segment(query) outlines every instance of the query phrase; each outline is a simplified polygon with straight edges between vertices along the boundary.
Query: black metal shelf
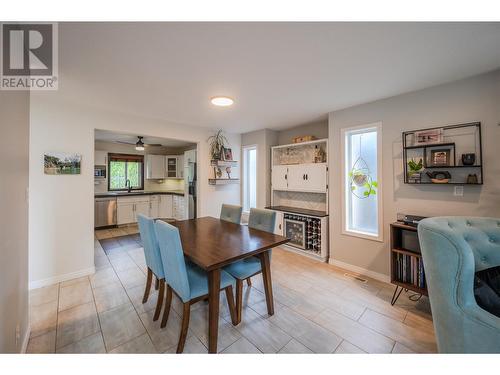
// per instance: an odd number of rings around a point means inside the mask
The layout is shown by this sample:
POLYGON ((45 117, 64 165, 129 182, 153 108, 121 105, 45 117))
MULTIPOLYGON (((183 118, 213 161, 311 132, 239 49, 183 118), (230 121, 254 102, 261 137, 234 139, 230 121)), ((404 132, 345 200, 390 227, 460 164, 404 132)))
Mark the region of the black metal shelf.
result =
POLYGON ((417 185, 483 185, 484 179, 482 153, 481 122, 468 123, 438 127, 419 129, 402 133, 403 149, 403 180, 404 184, 417 185), (463 153, 472 152, 466 147, 464 150, 463 142, 449 142, 455 137, 462 137, 464 136, 471 137, 471 142, 474 146, 474 152, 476 156, 476 165, 457 165, 457 153, 461 148, 463 153), (408 172, 409 150, 421 150, 422 158, 424 166, 421 171, 420 182, 411 182, 408 172), (449 165, 433 165, 425 166, 425 164, 429 163, 428 158, 429 149, 434 149, 441 147, 449 147, 451 155, 449 165), (414 145, 416 135, 414 134, 423 131, 436 130, 441 128, 442 139, 445 137, 447 142, 439 143, 420 144, 414 145), (453 182, 443 183, 435 183, 430 181, 425 174, 424 170, 447 170, 450 169, 456 170, 456 173, 450 172, 453 182), (476 175, 478 183, 466 183, 467 171, 460 173, 464 168, 474 169, 470 172, 476 175), (453 130, 471 128, 470 133, 460 134, 453 130), (413 142, 407 138, 413 136, 413 142), (455 144, 460 144, 458 151, 455 144), (464 179, 463 183, 455 181, 464 179), (410 141, 412 145, 407 144, 408 140, 410 141))

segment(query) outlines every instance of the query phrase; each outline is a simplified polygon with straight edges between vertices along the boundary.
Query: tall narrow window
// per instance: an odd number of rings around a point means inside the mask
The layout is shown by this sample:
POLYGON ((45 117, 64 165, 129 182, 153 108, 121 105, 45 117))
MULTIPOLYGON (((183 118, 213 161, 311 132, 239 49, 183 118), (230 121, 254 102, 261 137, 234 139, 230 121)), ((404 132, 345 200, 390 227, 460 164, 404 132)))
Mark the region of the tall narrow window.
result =
POLYGON ((344 197, 343 218, 343 233, 382 241, 381 218, 381 196, 380 192, 381 184, 381 124, 372 124, 366 126, 344 129, 342 131, 343 162, 344 166, 343 177, 343 193, 344 197))
POLYGON ((108 190, 127 190, 129 182, 132 190, 142 190, 144 181, 143 166, 144 159, 142 155, 109 154, 108 179, 108 190))
POLYGON ((245 212, 249 212, 251 207, 255 209, 257 200, 257 146, 247 146, 243 148, 243 209, 245 212))

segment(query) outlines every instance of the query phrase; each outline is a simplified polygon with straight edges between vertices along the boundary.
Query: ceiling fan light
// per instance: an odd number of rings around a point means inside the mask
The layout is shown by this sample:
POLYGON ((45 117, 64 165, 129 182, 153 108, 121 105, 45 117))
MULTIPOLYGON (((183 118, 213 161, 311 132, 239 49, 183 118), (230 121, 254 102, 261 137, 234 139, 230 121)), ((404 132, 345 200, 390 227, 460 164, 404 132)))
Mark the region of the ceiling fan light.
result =
POLYGON ((144 149, 144 144, 142 140, 143 137, 139 136, 139 140, 137 141, 135 149, 138 151, 144 151, 145 147, 144 149))

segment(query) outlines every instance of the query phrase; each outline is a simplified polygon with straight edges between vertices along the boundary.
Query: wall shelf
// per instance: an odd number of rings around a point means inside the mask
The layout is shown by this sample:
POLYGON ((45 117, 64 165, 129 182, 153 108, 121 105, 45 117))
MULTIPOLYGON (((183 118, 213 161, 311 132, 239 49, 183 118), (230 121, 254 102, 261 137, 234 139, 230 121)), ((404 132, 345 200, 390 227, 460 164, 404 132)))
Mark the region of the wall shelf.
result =
POLYGON ((240 180, 231 178, 232 179, 223 178, 220 178, 216 179, 209 179, 209 185, 221 185, 234 184, 238 184, 240 180))
POLYGON ((403 153, 403 180, 405 184, 416 185, 483 185, 484 178, 482 155, 481 122, 476 122, 407 131, 402 133, 403 153), (440 171, 448 173, 452 176, 447 183, 433 183, 426 172, 438 172, 440 171), (413 173, 409 172, 408 162, 412 160, 417 163, 422 159, 423 167, 419 172, 413 173), (464 165, 461 157, 465 154, 474 154, 473 165, 464 165))

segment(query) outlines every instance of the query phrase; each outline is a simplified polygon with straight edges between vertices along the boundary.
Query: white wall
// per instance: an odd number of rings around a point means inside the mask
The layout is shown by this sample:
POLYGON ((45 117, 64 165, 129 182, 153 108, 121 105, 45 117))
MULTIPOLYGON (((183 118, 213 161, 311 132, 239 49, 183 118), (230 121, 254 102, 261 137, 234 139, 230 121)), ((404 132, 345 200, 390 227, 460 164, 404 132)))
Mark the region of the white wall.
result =
MULTIPOLYGON (((36 287, 93 272, 94 178, 93 174, 94 160, 94 128, 118 132, 182 140, 197 143, 199 148, 198 178, 199 182, 198 201, 198 216, 219 216, 221 203, 240 204, 240 185, 210 186, 207 181, 210 169, 207 139, 212 132, 208 129, 170 123, 162 121, 102 111, 72 104, 64 101, 64 90, 54 93, 32 93, 31 108, 30 172, 30 288, 36 287), (47 151, 64 151, 82 154, 82 175, 70 176, 57 176, 43 175, 43 154, 47 151)), ((227 138, 234 153, 239 156, 241 148, 241 136, 228 134, 227 138)))
POLYGON ((29 333, 28 324, 29 309, 28 299, 28 209, 27 190, 28 186, 29 128, 29 92, 0 91, 0 126, 2 137, 2 147, 0 147, 0 175, 2 176, 0 184, 0 196, 2 212, 0 218, 0 353, 17 353, 21 351, 28 338, 29 333), (20 336, 16 338, 16 327, 20 336))
POLYGON ((292 139, 295 137, 300 136, 312 135, 316 137, 316 139, 324 139, 328 138, 328 120, 326 119, 321 121, 305 124, 299 125, 291 128, 280 130, 278 133, 278 145, 288 144, 292 143, 292 139))
POLYGON ((389 224, 395 221, 397 212, 426 216, 456 215, 500 217, 500 158, 498 154, 498 146, 500 139, 500 71, 452 83, 431 88, 333 112, 329 114, 330 186, 330 256, 333 262, 342 262, 383 275, 389 275, 389 224), (403 170, 401 132, 408 130, 470 122, 479 120, 482 124, 483 158, 485 180, 483 186, 464 186, 464 197, 453 197, 453 186, 419 186, 403 184, 403 170), (378 242, 341 234, 341 176, 340 133, 342 128, 382 122, 382 150, 383 216, 384 242, 378 242))

